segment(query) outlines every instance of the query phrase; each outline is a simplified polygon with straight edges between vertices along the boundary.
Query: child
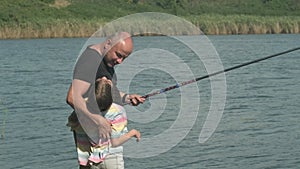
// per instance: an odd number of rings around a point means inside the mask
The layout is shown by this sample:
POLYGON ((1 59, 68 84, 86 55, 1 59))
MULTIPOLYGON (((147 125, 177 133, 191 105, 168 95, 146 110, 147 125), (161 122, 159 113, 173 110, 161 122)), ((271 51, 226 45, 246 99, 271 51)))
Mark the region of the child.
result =
POLYGON ((133 129, 128 132, 127 125, 127 118, 125 109, 120 105, 113 103, 111 90, 112 86, 112 82, 105 77, 97 79, 95 85, 95 95, 98 106, 104 117, 111 123, 112 127, 111 140, 103 140, 100 144, 93 147, 92 152, 89 159, 94 162, 103 161, 100 165, 104 168, 124 168, 123 156, 122 151, 117 153, 112 154, 109 150, 112 147, 116 147, 120 146, 131 138, 136 137, 138 142, 141 136, 140 132, 134 129, 133 129))
POLYGON ((111 141, 112 147, 116 147, 121 145, 127 141, 132 137, 136 137, 137 139, 137 143, 140 139, 140 132, 134 129, 128 132, 127 127, 127 118, 125 109, 120 105, 113 103, 112 102, 112 94, 111 92, 112 82, 105 77, 96 80, 95 90, 97 103, 99 107, 100 111, 104 113, 104 116, 112 125, 111 141))

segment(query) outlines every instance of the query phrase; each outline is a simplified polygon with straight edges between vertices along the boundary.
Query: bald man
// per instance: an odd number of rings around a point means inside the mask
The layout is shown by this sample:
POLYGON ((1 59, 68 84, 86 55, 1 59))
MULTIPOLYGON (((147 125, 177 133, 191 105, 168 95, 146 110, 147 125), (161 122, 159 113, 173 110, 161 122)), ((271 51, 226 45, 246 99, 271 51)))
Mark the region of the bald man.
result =
MULTIPOLYGON (((97 146, 101 139, 110 139, 111 125, 101 114, 95 99, 95 80, 99 78, 104 77, 112 81, 114 86, 112 90, 113 102, 121 105, 125 103, 130 103, 135 106, 145 101, 146 100, 139 95, 135 94, 126 94, 118 90, 117 85, 117 78, 115 74, 114 67, 115 66, 122 63, 132 52, 133 48, 133 42, 130 34, 126 32, 119 32, 111 36, 107 37, 105 41, 101 43, 89 46, 87 48, 78 59, 74 69, 73 80, 68 92, 67 99, 67 103, 75 110, 69 117, 68 127, 69 125, 73 132, 78 154, 78 160, 81 168, 88 168, 93 165, 93 163, 99 163, 99 159, 93 162, 93 158, 89 156, 91 149, 97 146), (87 103, 84 98, 89 98, 87 103)), ((100 158, 100 162, 104 160, 100 158)))

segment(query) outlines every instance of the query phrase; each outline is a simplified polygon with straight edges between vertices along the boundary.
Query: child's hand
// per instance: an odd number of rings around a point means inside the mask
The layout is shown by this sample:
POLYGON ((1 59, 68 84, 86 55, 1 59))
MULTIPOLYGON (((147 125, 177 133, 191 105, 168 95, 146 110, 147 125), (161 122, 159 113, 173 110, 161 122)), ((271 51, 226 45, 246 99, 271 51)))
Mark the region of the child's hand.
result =
POLYGON ((141 133, 138 131, 137 130, 136 137, 137 138, 136 141, 139 142, 141 138, 141 133))
POLYGON ((138 130, 132 129, 131 132, 133 135, 133 136, 137 138, 136 141, 139 142, 141 138, 141 134, 138 130))

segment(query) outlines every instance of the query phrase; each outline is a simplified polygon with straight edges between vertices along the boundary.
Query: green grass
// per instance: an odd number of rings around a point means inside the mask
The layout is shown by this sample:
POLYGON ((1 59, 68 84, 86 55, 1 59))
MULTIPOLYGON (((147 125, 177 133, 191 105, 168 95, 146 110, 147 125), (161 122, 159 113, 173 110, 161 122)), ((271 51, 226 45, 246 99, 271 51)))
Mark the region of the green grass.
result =
POLYGON ((300 0, 204 0, 112 0, 17 0, 1 0, 0 7, 0 38, 30 38, 53 37, 78 37, 89 36, 106 23, 118 18, 131 14, 143 12, 161 12, 176 15, 187 19, 197 26, 207 34, 235 34, 258 33, 299 33, 300 11, 300 0))

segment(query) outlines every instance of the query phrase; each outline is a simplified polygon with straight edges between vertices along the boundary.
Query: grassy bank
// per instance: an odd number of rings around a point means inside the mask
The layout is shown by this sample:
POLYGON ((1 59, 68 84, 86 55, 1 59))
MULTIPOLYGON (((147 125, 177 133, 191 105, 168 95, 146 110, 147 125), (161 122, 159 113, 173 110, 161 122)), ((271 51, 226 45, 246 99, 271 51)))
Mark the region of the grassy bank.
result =
MULTIPOLYGON (((181 17, 186 19, 198 27, 206 34, 251 34, 274 33, 299 33, 300 17, 300 0, 294 0, 215 0, 150 0, 84 0, 1 0, 0 7, 0 39, 15 38, 45 38, 68 37, 89 37, 97 30, 107 23, 111 22, 118 18, 132 14, 144 12, 157 12, 166 13, 181 17)), ((157 28, 166 32, 171 26, 175 34, 187 34, 187 31, 180 32, 180 28, 176 28, 170 21, 152 21, 148 23, 155 26, 155 22, 161 22, 157 28)), ((131 30, 136 34, 147 32, 148 22, 143 21, 141 25, 138 24, 134 25, 140 29, 131 30)))
MULTIPOLYGON (((263 16, 241 15, 229 15, 225 16, 219 15, 201 15, 197 16, 183 17, 188 21, 189 21, 196 26, 207 35, 215 34, 213 35, 240 34, 268 34, 291 33, 300 33, 300 16, 293 16, 289 17, 283 16, 263 16)), ((84 20, 63 20, 57 19, 50 22, 30 22, 17 25, 5 25, 0 28, 0 38, 3 39, 28 38, 46 38, 69 37, 88 37, 108 22, 100 19, 84 20)), ((133 24, 139 28, 132 29, 132 34, 139 34, 147 32, 147 25, 143 25, 133 24)), ((157 29, 161 29, 162 32, 166 32, 171 23, 163 23, 157 24, 158 25, 157 29)), ((180 27, 175 34, 188 34, 185 32, 181 32, 180 27)), ((118 31, 118 28, 114 29, 118 31)))

